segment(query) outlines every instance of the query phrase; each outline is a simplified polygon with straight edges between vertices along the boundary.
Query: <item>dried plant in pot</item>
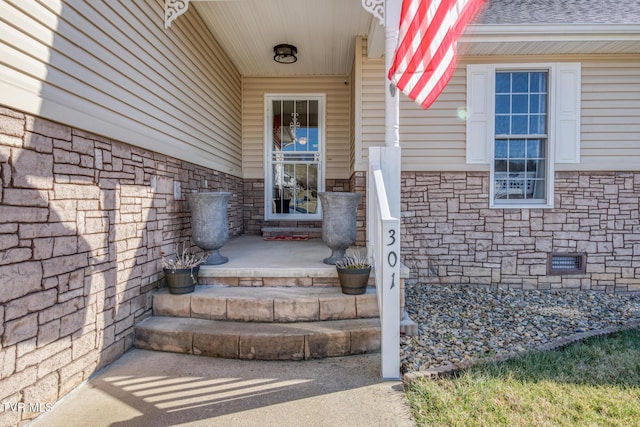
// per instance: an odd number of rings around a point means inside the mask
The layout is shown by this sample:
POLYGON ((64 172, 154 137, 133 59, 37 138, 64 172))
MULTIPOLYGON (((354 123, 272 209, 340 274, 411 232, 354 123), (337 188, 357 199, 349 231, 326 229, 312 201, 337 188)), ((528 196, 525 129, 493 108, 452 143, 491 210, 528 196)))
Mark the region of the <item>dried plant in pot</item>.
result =
POLYGON ((205 262, 209 254, 205 252, 201 254, 196 254, 192 252, 188 241, 183 242, 177 242, 175 246, 175 252, 173 255, 165 256, 165 252, 161 253, 162 257, 162 264, 168 289, 171 294, 184 294, 193 292, 198 281, 199 266, 205 262))
POLYGON ((353 295, 357 295, 364 294, 366 291, 371 270, 371 261, 357 249, 350 248, 346 251, 346 255, 335 263, 342 291, 344 294, 353 295))

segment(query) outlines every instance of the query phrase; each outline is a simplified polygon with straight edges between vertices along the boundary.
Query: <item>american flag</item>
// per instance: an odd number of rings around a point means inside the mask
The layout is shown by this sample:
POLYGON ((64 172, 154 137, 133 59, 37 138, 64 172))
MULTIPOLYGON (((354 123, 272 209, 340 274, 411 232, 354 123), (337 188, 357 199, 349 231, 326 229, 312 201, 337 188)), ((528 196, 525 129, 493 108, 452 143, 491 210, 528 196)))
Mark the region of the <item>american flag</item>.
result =
POLYGON ((388 75, 389 79, 410 98, 426 109, 434 102, 449 81, 455 70, 456 52, 456 43, 467 23, 471 21, 484 4, 486 0, 403 0, 400 21, 398 44, 394 60, 388 75))

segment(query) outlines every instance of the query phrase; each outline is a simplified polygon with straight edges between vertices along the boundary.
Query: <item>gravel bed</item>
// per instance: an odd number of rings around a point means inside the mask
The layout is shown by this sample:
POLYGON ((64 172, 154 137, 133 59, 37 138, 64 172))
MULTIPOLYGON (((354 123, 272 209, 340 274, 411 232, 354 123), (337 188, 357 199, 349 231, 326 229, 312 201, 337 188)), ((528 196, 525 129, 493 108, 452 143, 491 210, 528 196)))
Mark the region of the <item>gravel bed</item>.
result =
POLYGON ((465 364, 489 356, 498 356, 540 348, 555 341, 575 334, 600 330, 640 320, 640 295, 568 290, 553 290, 545 291, 490 288, 465 285, 440 285, 406 284, 406 307, 411 317, 419 326, 418 336, 402 336, 401 341, 401 362, 403 372, 418 372, 465 364))

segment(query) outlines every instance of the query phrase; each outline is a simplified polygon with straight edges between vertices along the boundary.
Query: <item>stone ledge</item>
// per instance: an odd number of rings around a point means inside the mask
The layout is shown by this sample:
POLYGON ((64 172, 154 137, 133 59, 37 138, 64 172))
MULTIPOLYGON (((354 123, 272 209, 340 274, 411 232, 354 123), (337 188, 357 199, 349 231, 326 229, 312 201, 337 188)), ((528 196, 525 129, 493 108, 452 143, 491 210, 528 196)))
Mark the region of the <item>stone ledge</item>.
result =
POLYGON ((156 292, 153 296, 153 313, 157 316, 187 317, 214 320, 231 320, 236 321, 290 323, 304 321, 333 320, 379 317, 375 289, 370 287, 364 295, 345 295, 338 288, 254 287, 197 286, 193 294, 173 295, 164 290, 156 292))
POLYGON ((360 319, 280 324, 219 321, 187 318, 152 317, 139 324, 136 328, 134 344, 136 348, 216 357, 252 360, 301 360, 376 352, 380 350, 380 328, 378 319, 360 319))
POLYGON ((261 230, 263 238, 270 237, 293 237, 316 238, 320 238, 322 235, 322 229, 317 227, 263 227, 261 230))

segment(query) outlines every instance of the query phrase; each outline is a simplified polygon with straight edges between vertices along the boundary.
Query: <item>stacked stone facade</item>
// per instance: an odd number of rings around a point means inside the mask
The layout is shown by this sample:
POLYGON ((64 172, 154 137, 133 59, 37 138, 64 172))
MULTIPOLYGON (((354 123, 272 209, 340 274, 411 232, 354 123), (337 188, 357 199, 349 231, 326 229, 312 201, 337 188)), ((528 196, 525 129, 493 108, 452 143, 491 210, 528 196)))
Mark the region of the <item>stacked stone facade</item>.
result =
POLYGON ((553 209, 489 209, 489 173, 407 172, 402 174, 402 242, 403 261, 411 269, 412 279, 428 283, 447 283, 504 286, 541 289, 563 288, 623 292, 640 292, 640 172, 585 172, 558 172, 555 176, 555 200, 553 209), (586 253, 586 274, 549 275, 547 269, 548 253, 586 253))
MULTIPOLYGON (((264 179, 246 179, 244 182, 244 204, 243 208, 244 214, 244 228, 246 234, 259 235, 264 227, 291 227, 314 228, 320 229, 322 226, 322 221, 293 221, 289 220, 285 221, 269 220, 265 220, 264 199, 264 179)), ((325 191, 350 191, 350 184, 349 180, 328 179, 325 182, 325 191)))
POLYGON ((14 425, 38 415, 104 365, 112 361, 132 346, 134 325, 151 314, 151 293, 162 279, 161 252, 172 253, 176 242, 190 238, 190 219, 185 192, 227 190, 233 193, 229 210, 230 231, 233 236, 243 232, 243 188, 241 179, 8 109, 0 108, 0 394, 1 403, 11 404, 0 413, 0 425, 14 425))

